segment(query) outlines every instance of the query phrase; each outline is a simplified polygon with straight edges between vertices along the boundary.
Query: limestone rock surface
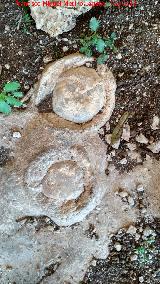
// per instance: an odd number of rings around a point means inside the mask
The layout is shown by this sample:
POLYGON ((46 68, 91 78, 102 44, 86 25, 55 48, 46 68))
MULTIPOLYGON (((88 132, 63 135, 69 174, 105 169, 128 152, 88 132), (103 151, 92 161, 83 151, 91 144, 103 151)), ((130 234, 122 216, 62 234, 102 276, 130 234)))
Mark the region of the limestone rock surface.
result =
POLYGON ((137 167, 128 173, 120 174, 114 169, 109 167, 108 175, 104 175, 106 164, 106 147, 96 133, 83 133, 70 131, 65 129, 57 130, 49 126, 47 121, 42 116, 24 111, 21 116, 19 112, 6 116, 1 116, 0 140, 1 146, 8 147, 12 153, 12 160, 7 162, 4 166, 0 166, 0 191, 2 201, 0 207, 0 261, 1 283, 36 283, 56 284, 63 283, 79 284, 93 258, 106 258, 108 254, 108 247, 110 236, 122 227, 130 227, 139 218, 138 199, 133 207, 125 204, 121 196, 114 194, 121 188, 131 196, 136 196, 138 186, 144 187, 144 204, 148 204, 146 208, 148 217, 152 216, 159 217, 159 211, 160 197, 159 193, 160 175, 160 162, 151 159, 143 165, 137 167), (21 133, 19 139, 12 138, 15 131, 21 133), (71 184, 70 188, 66 187, 64 183, 71 184), (93 189, 88 190, 90 182, 93 189), (50 274, 50 269, 55 272, 50 274), (52 186, 53 181, 56 186, 52 186))
POLYGON ((70 6, 64 5, 64 1, 61 1, 62 5, 63 6, 48 7, 50 6, 43 5, 43 2, 48 2, 52 3, 57 1, 47 1, 39 0, 40 5, 36 6, 30 5, 31 13, 32 16, 35 21, 37 30, 38 29, 40 29, 48 33, 51 37, 55 37, 58 35, 68 31, 74 28, 76 24, 76 18, 80 15, 90 10, 92 6, 81 6, 77 4, 74 8, 70 6))
POLYGON ((90 120, 101 110, 105 103, 106 99, 106 95, 104 85, 100 78, 94 69, 89 68, 85 67, 76 67, 78 68, 73 68, 63 73, 60 77, 57 83, 53 92, 52 104, 54 112, 65 119, 72 121, 76 123, 82 123, 86 122, 90 120))

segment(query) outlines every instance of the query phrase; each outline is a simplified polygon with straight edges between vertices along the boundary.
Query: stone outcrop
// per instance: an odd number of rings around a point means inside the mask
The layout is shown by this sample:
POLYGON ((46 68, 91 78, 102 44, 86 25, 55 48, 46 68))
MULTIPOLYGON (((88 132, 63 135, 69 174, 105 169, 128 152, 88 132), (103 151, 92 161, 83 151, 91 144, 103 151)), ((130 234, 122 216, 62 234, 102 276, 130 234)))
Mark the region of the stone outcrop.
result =
MULTIPOLYGON (((57 224, 61 226, 67 226, 83 220, 100 202, 106 190, 104 183, 105 179, 105 169, 106 165, 104 153, 106 151, 105 147, 98 136, 89 136, 87 139, 77 135, 70 138, 70 134, 56 133, 57 137, 49 148, 52 149, 37 155, 32 146, 32 160, 29 159, 27 163, 29 165, 24 170, 24 184, 26 188, 26 192, 30 195, 30 200, 34 200, 33 205, 38 206, 41 211, 52 219, 57 224), (64 146, 63 139, 67 139, 67 142, 64 146), (99 152, 95 149, 100 146, 99 152), (90 139, 92 139, 92 143, 90 143, 90 139)), ((22 162, 28 158, 19 154, 18 163, 23 163, 21 170, 25 162, 22 162)), ((33 135, 41 141, 41 139, 38 135, 39 131, 35 130, 33 135)), ((49 129, 45 131, 46 139, 49 139, 49 129)), ((23 152, 23 147, 18 150, 23 152)), ((40 144, 39 152, 42 147, 40 144)))
POLYGON ((112 73, 104 66, 100 66, 95 70, 86 66, 87 61, 92 63, 92 59, 79 54, 73 54, 48 65, 44 71, 39 81, 32 90, 32 98, 28 108, 21 113, 14 113, 10 116, 1 116, 0 142, 3 158, 0 169, 0 189, 3 202, 0 208, 1 219, 0 226, 0 252, 2 256, 0 260, 2 283, 15 282, 41 283, 40 282, 56 284, 62 282, 78 283, 84 272, 84 268, 92 256, 106 257, 108 240, 107 233, 109 228, 116 228, 125 221, 133 219, 133 215, 120 216, 119 222, 114 225, 110 220, 117 210, 118 203, 113 205, 109 196, 112 182, 112 178, 106 176, 105 171, 107 165, 106 156, 107 147, 99 137, 97 130, 109 119, 115 104, 115 94, 116 84, 112 73), (90 239, 87 235, 91 224, 95 222, 100 225, 97 239, 90 239), (51 112, 39 111, 40 104, 46 106, 46 99, 51 99, 51 112), (105 205, 100 213, 98 208, 103 200, 105 205), (52 275, 45 273, 50 270, 50 266, 56 273, 52 275), (97 214, 102 214, 97 222, 97 214))

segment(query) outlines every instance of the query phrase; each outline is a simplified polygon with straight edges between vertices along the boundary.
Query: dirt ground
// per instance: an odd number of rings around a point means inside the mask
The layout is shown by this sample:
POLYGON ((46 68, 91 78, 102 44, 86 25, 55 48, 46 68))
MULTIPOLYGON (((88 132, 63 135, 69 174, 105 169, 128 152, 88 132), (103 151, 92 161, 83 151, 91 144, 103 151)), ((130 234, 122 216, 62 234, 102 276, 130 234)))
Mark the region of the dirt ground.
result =
POLYGON ((160 248, 159 237, 159 220, 149 221, 147 222, 142 220, 135 225, 136 234, 139 234, 139 238, 140 239, 136 240, 136 236, 130 235, 132 234, 126 232, 125 228, 121 229, 117 234, 112 237, 110 247, 110 253, 107 260, 102 260, 98 259, 93 261, 94 265, 90 266, 81 284, 90 283, 94 284, 98 283, 105 284, 136 284, 141 283, 158 284, 160 275, 159 274, 159 262, 158 258, 160 248), (146 238, 144 236, 144 231, 145 227, 151 231, 151 235, 146 238), (153 241, 153 231, 155 232, 155 237, 153 241))
MULTIPOLYGON (((111 133, 124 112, 129 111, 128 125, 130 126, 130 137, 129 142, 122 140, 117 150, 109 145, 107 153, 108 157, 108 165, 113 166, 121 172, 128 172, 138 164, 142 164, 149 157, 159 160, 160 156, 158 152, 157 155, 147 148, 148 145, 160 140, 160 130, 151 128, 154 116, 160 116, 160 2, 147 0, 142 1, 138 1, 137 7, 130 9, 122 7, 120 10, 116 7, 106 8, 95 8, 78 18, 76 27, 71 31, 63 34, 55 38, 51 38, 45 32, 37 30, 33 20, 27 27, 22 17, 27 13, 15 4, 14 0, 7 1, 0 1, 0 46, 1 52, 0 65, 1 73, 0 88, 7 82, 13 80, 19 81, 25 94, 36 82, 47 63, 63 57, 74 52, 79 51, 81 37, 89 32, 88 24, 91 17, 97 17, 101 22, 100 34, 105 37, 112 32, 116 32, 117 38, 115 45, 119 50, 115 53, 111 52, 107 64, 112 70, 117 82, 116 99, 116 106, 110 120, 109 124, 104 125, 99 132, 100 138, 106 143, 106 135, 111 133), (129 143, 134 145, 136 150, 136 158, 129 156, 129 143), (136 137, 141 133, 148 139, 148 143, 137 142, 136 137), (63 52, 64 47, 68 50, 63 52)), ((139 219, 135 225, 137 232, 141 236, 137 240, 124 229, 112 236, 111 240, 109 257, 105 260, 97 259, 93 260, 94 264, 89 267, 81 284, 137 284, 141 283, 148 284, 156 284, 160 283, 159 264, 158 259, 159 235, 160 231, 158 219, 148 220, 139 219), (143 237, 144 229, 147 225, 152 231, 149 238, 153 236, 154 242, 147 243, 148 239, 143 237), (144 254, 138 251, 136 260, 130 261, 131 257, 139 247, 144 254), (121 245, 121 249, 117 250, 115 246, 117 243, 121 245)), ((0 167, 7 162, 10 149, 0 148, 0 167)), ((92 65, 96 68, 96 62, 92 65)), ((94 237, 91 232, 91 237, 94 237)))

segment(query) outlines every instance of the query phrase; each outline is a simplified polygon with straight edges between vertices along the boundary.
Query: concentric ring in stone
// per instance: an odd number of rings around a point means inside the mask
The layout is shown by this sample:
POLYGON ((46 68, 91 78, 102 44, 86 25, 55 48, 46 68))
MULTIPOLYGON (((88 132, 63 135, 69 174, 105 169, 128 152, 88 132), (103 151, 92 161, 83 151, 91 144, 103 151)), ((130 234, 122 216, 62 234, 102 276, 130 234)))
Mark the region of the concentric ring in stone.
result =
POLYGON ((45 101, 45 98, 52 97, 52 111, 48 113, 44 113, 40 114, 50 123, 52 127, 59 128, 66 128, 79 131, 90 130, 96 131, 108 121, 111 115, 115 105, 115 96, 116 84, 112 72, 105 66, 98 66, 97 71, 93 69, 84 66, 86 62, 94 60, 91 57, 90 59, 78 53, 66 57, 48 65, 44 71, 37 87, 37 92, 35 100, 36 107, 45 101))
POLYGON ((29 166, 25 176, 25 183, 33 199, 36 200, 43 209, 44 214, 51 217, 58 225, 67 226, 83 220, 99 203, 105 191, 105 187, 103 183, 104 176, 100 174, 97 175, 96 170, 89 159, 86 151, 83 146, 75 145, 69 149, 61 148, 60 151, 58 149, 50 150, 42 154, 32 161, 29 166))

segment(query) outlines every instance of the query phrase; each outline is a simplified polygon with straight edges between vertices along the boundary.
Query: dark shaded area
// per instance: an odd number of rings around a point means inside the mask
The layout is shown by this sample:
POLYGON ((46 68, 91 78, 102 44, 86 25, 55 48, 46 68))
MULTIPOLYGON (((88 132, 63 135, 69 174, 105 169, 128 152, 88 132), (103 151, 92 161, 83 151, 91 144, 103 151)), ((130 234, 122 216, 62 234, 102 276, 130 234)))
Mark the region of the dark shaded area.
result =
POLYGON ((5 166, 10 159, 11 159, 9 155, 10 155, 10 149, 8 148, 6 148, 2 146, 1 148, 0 146, 0 167, 1 167, 5 166))
POLYGON ((24 226, 29 223, 35 225, 35 231, 37 232, 49 226, 51 226, 55 229, 53 230, 56 231, 60 229, 60 228, 50 217, 43 215, 41 216, 26 216, 18 217, 20 218, 16 219, 16 222, 23 222, 23 224, 24 226))
POLYGON ((43 282, 43 280, 49 276, 53 275, 59 266, 61 264, 58 262, 54 262, 56 263, 51 263, 49 266, 45 267, 44 271, 44 275, 41 277, 40 281, 39 281, 35 284, 39 284, 43 282))

